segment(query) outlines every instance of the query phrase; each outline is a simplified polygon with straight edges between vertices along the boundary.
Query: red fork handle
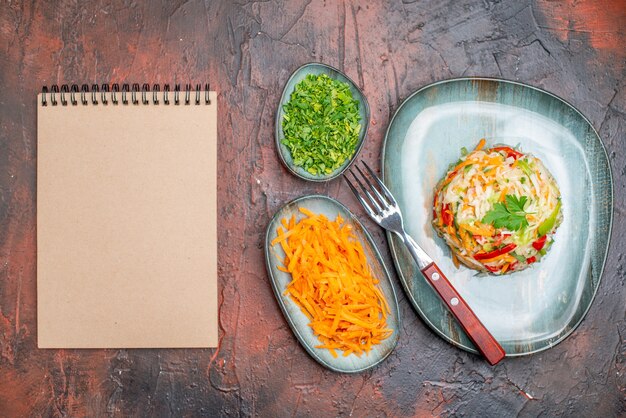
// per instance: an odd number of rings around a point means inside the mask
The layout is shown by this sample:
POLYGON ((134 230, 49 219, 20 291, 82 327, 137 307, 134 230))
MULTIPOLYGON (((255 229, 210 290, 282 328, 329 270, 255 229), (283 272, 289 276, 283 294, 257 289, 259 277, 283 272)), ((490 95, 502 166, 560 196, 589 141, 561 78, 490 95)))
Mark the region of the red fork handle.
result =
POLYGON ((459 294, 434 262, 422 269, 421 271, 431 285, 439 295, 451 313, 452 313, 468 336, 480 352, 487 360, 491 365, 495 365, 505 357, 505 352, 498 342, 484 326, 469 306, 459 294))

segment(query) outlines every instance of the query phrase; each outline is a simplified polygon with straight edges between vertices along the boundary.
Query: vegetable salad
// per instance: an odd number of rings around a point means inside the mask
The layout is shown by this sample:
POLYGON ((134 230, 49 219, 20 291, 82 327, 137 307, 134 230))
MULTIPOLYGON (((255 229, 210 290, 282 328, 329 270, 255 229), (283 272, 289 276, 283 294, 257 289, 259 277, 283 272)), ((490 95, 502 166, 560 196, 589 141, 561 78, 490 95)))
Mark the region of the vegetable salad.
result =
POLYGON ((436 187, 433 205, 433 227, 451 248, 454 263, 458 266, 460 262, 471 268, 499 275, 522 270, 539 261, 547 252, 554 241, 554 234, 563 219, 560 192, 555 180, 539 159, 507 146, 498 146, 483 150, 486 141, 482 139, 473 152, 462 151, 464 155, 448 172, 436 187))

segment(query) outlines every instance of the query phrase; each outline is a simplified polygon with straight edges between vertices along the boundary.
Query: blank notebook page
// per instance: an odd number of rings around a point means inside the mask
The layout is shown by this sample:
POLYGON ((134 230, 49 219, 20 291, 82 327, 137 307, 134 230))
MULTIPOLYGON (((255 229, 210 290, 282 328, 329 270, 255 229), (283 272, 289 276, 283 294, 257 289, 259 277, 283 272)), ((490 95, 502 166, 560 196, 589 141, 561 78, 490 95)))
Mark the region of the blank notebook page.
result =
POLYGON ((108 92, 108 105, 73 103, 42 106, 41 94, 38 99, 37 222, 37 279, 38 347, 46 348, 216 347, 218 334, 217 324, 216 146, 217 142, 216 93, 211 91, 211 104, 173 104, 165 105, 160 92, 160 104, 121 104, 113 104, 108 92))

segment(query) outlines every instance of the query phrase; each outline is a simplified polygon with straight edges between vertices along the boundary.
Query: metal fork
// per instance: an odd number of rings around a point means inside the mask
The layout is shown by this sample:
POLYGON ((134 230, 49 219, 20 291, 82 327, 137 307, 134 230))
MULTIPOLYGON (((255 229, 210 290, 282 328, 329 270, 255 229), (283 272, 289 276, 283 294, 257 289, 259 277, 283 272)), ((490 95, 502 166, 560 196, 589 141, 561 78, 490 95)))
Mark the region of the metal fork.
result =
POLYGON ((373 220, 382 227, 398 236, 407 247, 423 275, 439 296, 480 352, 490 364, 494 365, 504 358, 505 352, 498 342, 489 332, 432 259, 413 239, 404 229, 403 220, 399 205, 389 190, 365 162, 361 161, 369 176, 364 173, 358 165, 354 166, 359 175, 358 177, 351 168, 349 172, 362 192, 358 191, 356 187, 345 174, 344 178, 351 190, 373 220), (370 178, 374 180, 378 187, 371 182, 370 178))

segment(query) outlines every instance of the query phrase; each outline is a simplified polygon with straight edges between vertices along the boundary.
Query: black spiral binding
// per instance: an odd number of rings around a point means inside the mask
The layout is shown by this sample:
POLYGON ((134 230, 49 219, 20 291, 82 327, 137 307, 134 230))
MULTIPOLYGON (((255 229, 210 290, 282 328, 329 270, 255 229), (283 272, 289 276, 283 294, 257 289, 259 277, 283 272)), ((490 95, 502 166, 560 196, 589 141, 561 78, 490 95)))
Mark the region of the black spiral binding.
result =
POLYGON ((204 85, 204 98, 202 98, 202 84, 196 84, 194 91, 192 84, 184 84, 184 97, 181 101, 181 84, 174 84, 173 100, 170 100, 170 84, 163 84, 163 101, 158 100, 161 89, 161 84, 153 84, 152 88, 147 82, 142 85, 138 83, 129 84, 123 83, 121 89, 118 83, 113 84, 92 85, 82 84, 80 87, 76 84, 51 85, 50 90, 46 85, 42 89, 41 106, 57 106, 60 102, 61 106, 77 106, 79 101, 83 105, 119 105, 150 105, 180 105, 182 101, 186 105, 194 104, 198 105, 202 104, 211 105, 209 82, 204 85), (192 102, 192 94, 196 95, 192 102), (108 93, 110 100, 106 97, 108 93), (128 97, 130 92, 130 102, 128 97))

